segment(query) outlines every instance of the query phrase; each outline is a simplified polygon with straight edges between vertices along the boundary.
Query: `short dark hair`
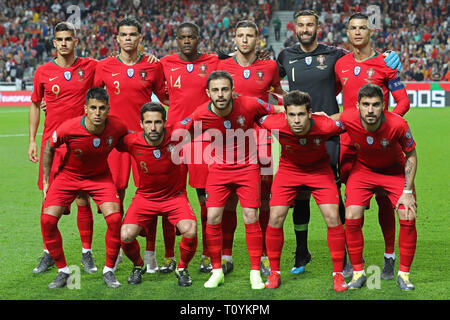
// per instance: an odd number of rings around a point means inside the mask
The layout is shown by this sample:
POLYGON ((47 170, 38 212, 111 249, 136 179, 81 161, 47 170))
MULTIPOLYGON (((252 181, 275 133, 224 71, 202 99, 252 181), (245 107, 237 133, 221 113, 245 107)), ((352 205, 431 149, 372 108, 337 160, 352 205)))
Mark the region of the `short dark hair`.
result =
POLYGON ((165 122, 166 118, 166 110, 160 103, 154 102, 149 102, 147 103, 146 103, 141 107, 140 114, 141 121, 145 120, 144 119, 144 114, 147 112, 157 112, 161 113, 162 117, 165 122))
POLYGON ((201 35, 200 34, 200 29, 198 25, 192 22, 184 22, 179 25, 176 30, 176 34, 183 28, 188 28, 193 29, 197 36, 201 35))
POLYGON ((109 101, 109 96, 106 90, 102 87, 93 87, 89 89, 86 94, 86 105, 89 99, 94 99, 102 101, 105 101, 107 104, 109 101))
POLYGON ((231 74, 226 71, 222 70, 217 70, 215 71, 214 71, 208 76, 207 81, 207 87, 209 90, 209 85, 212 80, 221 79, 223 79, 224 78, 229 80, 232 88, 233 86, 233 80, 231 74))
POLYGON ((66 21, 65 21, 58 23, 54 28, 54 34, 56 34, 58 32, 64 31, 68 31, 72 32, 74 37, 76 37, 76 30, 75 26, 71 23, 66 21))
POLYGON ((347 27, 348 27, 351 20, 356 19, 362 19, 367 20, 370 18, 367 15, 360 12, 358 12, 353 14, 349 17, 349 18, 347 22, 347 27))
POLYGON ((296 21, 299 16, 314 16, 317 26, 319 23, 319 15, 317 12, 317 11, 311 9, 307 9, 305 10, 300 10, 294 13, 294 21, 296 21))
POLYGON ((302 105, 306 105, 306 107, 307 111, 311 110, 311 99, 310 95, 306 92, 304 92, 297 90, 292 90, 284 95, 283 98, 283 103, 286 110, 288 106, 293 105, 298 105, 296 106, 302 105))
POLYGON ((254 21, 250 20, 242 20, 238 22, 235 28, 236 31, 239 28, 245 28, 247 27, 252 28, 254 29, 257 36, 259 35, 259 29, 257 25, 254 21))
POLYGON ((141 34, 142 29, 142 25, 135 19, 129 18, 124 18, 118 23, 117 28, 117 32, 119 32, 120 27, 125 26, 133 26, 137 28, 139 34, 141 34))
POLYGON ((375 97, 379 97, 382 102, 384 102, 384 96, 383 91, 381 87, 377 85, 368 83, 370 84, 363 85, 359 90, 358 93, 358 103, 360 102, 363 97, 367 97, 371 98, 375 97))

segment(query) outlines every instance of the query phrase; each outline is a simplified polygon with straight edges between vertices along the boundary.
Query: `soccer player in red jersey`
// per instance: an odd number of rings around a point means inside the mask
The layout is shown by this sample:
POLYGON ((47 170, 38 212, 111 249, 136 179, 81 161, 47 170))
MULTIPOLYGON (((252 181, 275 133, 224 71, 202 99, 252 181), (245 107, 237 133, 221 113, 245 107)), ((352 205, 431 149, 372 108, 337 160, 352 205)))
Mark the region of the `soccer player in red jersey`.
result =
MULTIPOLYGON (((216 55, 202 53, 198 51, 198 47, 200 40, 200 34, 199 27, 193 23, 187 22, 179 25, 176 32, 176 40, 179 52, 163 57, 160 61, 163 67, 170 102, 167 117, 167 123, 170 125, 178 122, 184 119, 194 111, 196 107, 210 100, 206 92, 206 82, 207 78, 212 71, 216 70, 219 59, 216 55)), ((196 157, 202 158, 203 151, 206 147, 207 143, 203 141, 203 136, 199 136, 189 145, 185 147, 186 154, 190 154, 190 158, 187 162, 187 169, 183 164, 185 177, 189 171, 189 185, 197 190, 196 191, 200 206, 200 215, 202 226, 202 242, 203 248, 200 266, 200 272, 209 273, 212 269, 207 252, 207 247, 205 233, 207 211, 205 203, 205 193, 206 181, 208 173, 208 166, 205 162, 196 163, 193 160, 195 156, 195 152, 202 153, 196 157)), ((163 224, 167 222, 163 216, 163 224)))
POLYGON ((317 203, 327 225, 327 239, 333 266, 333 279, 334 291, 347 291, 347 285, 342 273, 345 253, 345 233, 339 215, 339 192, 334 180, 334 174, 329 165, 329 156, 326 149, 325 143, 330 137, 338 135, 343 132, 343 126, 339 121, 335 121, 326 116, 312 114, 311 101, 309 94, 294 89, 282 97, 286 113, 268 116, 260 120, 262 127, 271 130, 279 130, 279 140, 282 147, 282 152, 278 169, 272 185, 270 204, 270 217, 266 237, 266 245, 271 267, 271 273, 266 283, 266 288, 278 288, 281 283, 280 261, 284 240, 283 224, 289 209, 295 200, 298 190, 306 188, 310 190, 317 203))
POLYGON ((43 211, 41 215, 41 226, 44 242, 58 269, 58 274, 55 280, 49 284, 49 288, 60 288, 66 285, 69 277, 70 271, 67 265, 63 249, 62 240, 57 224, 62 215, 81 190, 90 195, 99 207, 105 218, 107 225, 107 230, 105 238, 106 246, 106 262, 103 271, 103 277, 106 284, 110 287, 116 288, 121 284, 116 280, 113 269, 120 249, 120 230, 122 218, 120 211, 120 201, 107 164, 107 157, 120 138, 126 135, 128 131, 124 124, 117 118, 113 116, 109 116, 108 93, 102 88, 92 87, 86 94, 85 116, 76 117, 66 121, 58 127, 47 141, 42 157, 43 169, 43 190, 44 198, 43 211), (55 149, 63 144, 67 146, 67 154, 54 181, 50 185, 49 180, 55 149))
MULTIPOLYGON (((118 23, 117 30, 117 40, 121 49, 119 56, 109 57, 98 62, 95 73, 94 86, 105 86, 110 96, 111 115, 115 115, 121 118, 131 131, 140 131, 139 123, 141 106, 150 101, 153 92, 164 105, 169 103, 165 88, 164 77, 161 63, 152 63, 139 53, 138 48, 143 37, 141 33, 141 26, 135 19, 125 18, 118 23)), ((123 213, 123 202, 129 179, 131 165, 133 169, 133 176, 136 186, 140 183, 138 179, 139 175, 136 165, 128 153, 113 150, 108 159, 111 172, 121 200, 123 213)), ((166 255, 173 257, 173 243, 166 244, 166 255)), ((151 273, 158 271, 157 264, 152 268, 147 271, 151 273)), ((147 234, 150 243, 154 243, 152 234, 147 234)), ((165 231, 174 234, 173 226, 165 231)), ((169 239, 175 239, 172 235, 169 239)))
MULTIPOLYGON (((85 94, 92 85, 97 61, 90 58, 75 57, 75 49, 78 42, 75 28, 71 23, 61 22, 55 26, 53 43, 57 52, 56 58, 37 68, 34 77, 34 83, 29 116, 29 139, 28 156, 29 160, 36 163, 41 159, 46 142, 57 127, 66 120, 84 114, 85 94), (39 159, 37 156, 36 136, 40 120, 40 105, 44 99, 46 103, 45 119, 39 159)), ((93 218, 88 197, 82 192, 76 199, 78 209, 77 224, 82 244, 82 263, 86 272, 93 272, 97 271, 92 255, 93 218)), ((66 153, 66 149, 64 145, 56 149, 52 167, 49 176, 49 182, 52 182, 62 163, 66 153)), ((44 246, 44 254, 38 266, 34 269, 32 273, 42 273, 55 263, 44 246)), ((38 187, 42 191, 42 161, 39 162, 39 170, 38 187)))
MULTIPOLYGON (((356 109, 358 91, 364 84, 371 83, 381 86, 384 96, 384 104, 387 111, 389 104, 389 92, 391 92, 397 104, 392 112, 402 116, 409 110, 410 105, 406 90, 398 76, 397 70, 387 67, 382 54, 371 47, 370 38, 375 30, 369 28, 368 17, 361 13, 355 13, 348 20, 347 35, 354 50, 338 60, 335 65, 335 73, 338 84, 342 87, 343 109, 356 109)), ((380 191, 376 193, 376 199, 379 209, 379 223, 381 227, 385 242, 384 265, 381 277, 387 280, 394 278, 395 255, 395 213, 386 194, 380 191)), ((340 136, 340 173, 341 181, 345 184, 354 165, 356 157, 356 151, 352 145, 350 136, 346 133, 340 136)))
MULTIPOLYGON (((240 95, 256 97, 264 101, 269 101, 269 92, 272 91, 283 96, 284 91, 281 87, 277 63, 273 60, 264 60, 258 59, 256 48, 259 37, 259 33, 258 26, 252 21, 244 20, 238 22, 235 29, 235 42, 237 49, 235 56, 219 62, 217 69, 229 72, 233 76, 234 91, 240 95)), ((260 162, 261 170, 261 204, 259 216, 259 220, 263 236, 263 256, 261 262, 261 274, 267 276, 270 274, 269 260, 265 254, 265 236, 267 225, 269 218, 269 204, 270 190, 273 177, 272 171, 271 150, 271 137, 269 133, 266 137, 257 143, 265 145, 261 150, 267 150, 264 154, 260 153, 258 156, 265 160, 260 162)), ((223 247, 222 266, 226 274, 233 269, 232 250, 234 235, 237 224, 237 217, 236 213, 237 199, 236 195, 232 193, 224 210, 224 219, 222 219, 223 231, 223 247)), ((258 135, 259 127, 256 124, 255 129, 258 135)))
POLYGON ((185 181, 180 179, 182 167, 172 161, 172 153, 175 149, 174 144, 171 139, 171 128, 166 126, 166 110, 158 103, 152 102, 144 104, 141 110, 141 125, 144 131, 140 131, 126 136, 119 144, 120 150, 129 152, 137 162, 140 176, 138 188, 124 219, 121 231, 122 246, 125 254, 133 262, 134 266, 128 281, 129 285, 141 283, 144 270, 144 262, 141 257, 139 244, 136 238, 142 230, 146 229, 158 215, 165 215, 183 236, 180 243, 180 259, 175 272, 180 286, 190 286, 192 282, 187 268, 197 248, 197 223, 195 215, 189 203, 185 188, 185 181))
POLYGON ((354 270, 352 279, 347 286, 352 289, 357 289, 362 287, 366 281, 363 257, 364 240, 362 230, 362 221, 365 209, 369 206, 371 198, 377 189, 382 189, 387 193, 391 206, 397 210, 400 227, 398 244, 400 253, 400 265, 397 280, 399 287, 403 290, 413 290, 414 286, 409 279, 409 274, 417 243, 416 218, 417 206, 414 191, 414 180, 417 167, 417 157, 414 140, 407 122, 400 116, 385 110, 383 89, 374 84, 366 84, 359 90, 357 107, 358 111, 347 109, 340 115, 340 119, 348 132, 353 145, 357 150, 357 159, 351 172, 346 185, 346 237, 348 252, 354 270))
MULTIPOLYGON (((213 71, 207 79, 207 93, 211 100, 197 108, 194 113, 180 122, 179 126, 194 132, 194 136, 206 131, 213 140, 208 151, 211 161, 206 186, 206 198, 207 214, 206 237, 208 249, 213 268, 210 279, 203 285, 207 288, 214 288, 224 283, 224 273, 221 266, 222 236, 222 228, 221 223, 224 207, 231 192, 236 192, 241 203, 246 232, 246 240, 251 263, 250 280, 252 289, 261 289, 265 287, 260 274, 260 262, 262 251, 262 235, 258 220, 258 209, 260 205, 260 179, 259 166, 256 156, 256 144, 253 126, 257 118, 272 113, 280 112, 285 109, 281 106, 274 106, 254 97, 241 96, 236 98, 232 98, 233 82, 231 75, 225 71, 213 71)), ((173 139, 178 138, 175 131, 173 139)))

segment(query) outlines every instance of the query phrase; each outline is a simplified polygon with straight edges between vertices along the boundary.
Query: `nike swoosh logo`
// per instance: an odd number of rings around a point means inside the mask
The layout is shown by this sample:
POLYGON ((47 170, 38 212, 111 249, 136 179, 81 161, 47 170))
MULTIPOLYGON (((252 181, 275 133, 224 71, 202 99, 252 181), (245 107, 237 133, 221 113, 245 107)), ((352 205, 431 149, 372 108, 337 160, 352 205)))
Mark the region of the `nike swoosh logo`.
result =
POLYGON ((56 79, 57 78, 58 78, 58 76, 53 78, 49 78, 49 81, 52 81, 56 79))
POLYGON ((294 61, 289 60, 289 64, 291 64, 296 62, 299 60, 292 60, 294 61))
POLYGON ((120 74, 121 73, 112 73, 112 77, 113 77, 120 74))
POLYGON ((342 70, 342 73, 348 72, 350 70, 342 70))
POLYGON ((179 69, 181 68, 171 68, 171 70, 172 72, 179 69))

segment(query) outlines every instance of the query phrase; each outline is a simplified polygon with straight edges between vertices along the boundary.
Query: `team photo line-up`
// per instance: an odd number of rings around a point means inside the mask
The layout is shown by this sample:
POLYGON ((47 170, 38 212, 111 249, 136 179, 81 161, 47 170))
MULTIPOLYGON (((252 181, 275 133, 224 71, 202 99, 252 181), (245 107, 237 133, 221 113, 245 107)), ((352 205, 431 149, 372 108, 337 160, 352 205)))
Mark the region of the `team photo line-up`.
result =
POLYGON ((409 99, 397 73, 403 67, 396 52, 379 52, 370 45, 372 32, 367 15, 357 12, 348 18, 347 33, 352 51, 318 43, 319 18, 314 10, 301 10, 294 14, 298 44, 282 49, 275 62, 257 48, 259 28, 252 20, 239 21, 235 27, 235 53, 214 55, 198 52, 200 28, 192 22, 181 23, 176 30, 177 53, 160 58, 141 54, 138 49, 143 37, 140 24, 135 19, 125 18, 118 23, 116 39, 121 53, 99 61, 74 55, 78 42, 75 26, 65 21, 54 26, 54 44, 57 56, 36 70, 29 114, 28 160, 39 164, 38 188, 43 192, 41 220, 44 253, 33 273, 43 273, 55 264, 59 272, 48 288, 63 288, 70 279, 70 271, 65 258, 62 237, 58 227, 59 218, 69 213, 73 201, 77 207, 77 224, 82 246, 81 262, 86 273, 96 273, 97 269, 92 253, 93 221, 91 197, 106 220, 104 281, 109 288, 121 287, 115 275, 116 266, 126 257, 134 264, 127 283, 140 284, 145 273, 174 272, 180 286, 193 285, 188 267, 198 248, 198 232, 202 234, 202 253, 198 270, 211 275, 203 287, 215 288, 225 283, 225 275, 233 271, 233 244, 237 221, 237 202, 241 204, 250 268, 249 280, 252 289, 277 288, 281 285, 280 259, 284 243, 284 221, 291 207, 296 241, 295 262, 290 272, 300 275, 311 260, 308 244, 309 203, 312 194, 327 225, 326 237, 332 264, 330 284, 336 292, 362 288, 366 281, 363 256, 364 240, 362 230, 365 212, 375 194, 385 247, 382 280, 395 279, 395 214, 399 220, 399 262, 397 284, 401 290, 414 290, 409 274, 417 243, 414 179, 417 167, 415 143, 407 123, 402 117, 409 109, 409 99), (157 265, 155 246, 158 215, 162 217, 165 257, 162 265, 157 265), (131 171, 137 189, 128 208, 123 207, 131 171), (186 191, 187 183, 196 190, 200 214, 192 210, 186 191), (42 110, 46 114, 39 152, 36 138, 42 110), (273 138, 281 144, 281 156, 271 153, 273 138), (175 237, 181 235, 178 263, 175 258, 175 237), (143 258, 137 236, 145 237, 145 252, 143 258), (390 92, 397 103, 392 112, 388 110, 390 92), (342 113, 335 98, 341 91, 343 95, 342 113), (289 91, 283 90, 279 79, 288 79, 289 91), (278 170, 273 174, 274 157, 279 158, 278 170), (197 230, 197 216, 201 221, 201 230, 197 230), (345 197, 341 193, 342 182, 345 186, 345 197), (152 102, 153 93, 160 102, 152 102))

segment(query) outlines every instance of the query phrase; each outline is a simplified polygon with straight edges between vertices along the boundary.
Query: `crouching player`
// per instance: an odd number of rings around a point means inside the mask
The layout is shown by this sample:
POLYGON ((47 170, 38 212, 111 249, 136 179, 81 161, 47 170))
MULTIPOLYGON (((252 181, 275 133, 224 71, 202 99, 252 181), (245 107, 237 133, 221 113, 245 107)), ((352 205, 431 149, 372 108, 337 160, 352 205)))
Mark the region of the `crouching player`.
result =
POLYGON ((61 288, 67 284, 70 272, 66 262, 62 244, 62 238, 57 225, 60 218, 80 192, 86 192, 96 202, 104 216, 107 224, 107 229, 105 238, 106 246, 106 261, 103 276, 105 283, 110 287, 115 288, 121 285, 116 279, 113 269, 120 249, 120 236, 121 220, 119 196, 113 182, 107 163, 107 157, 120 139, 128 133, 126 126, 116 117, 108 116, 109 110, 109 98, 107 93, 103 88, 93 87, 86 93, 85 116, 76 117, 66 121, 58 127, 47 141, 42 157, 43 169, 43 189, 44 197, 43 212, 41 216, 41 227, 44 243, 58 268, 58 274, 55 280, 49 284, 49 288, 61 288), (56 148, 65 143, 67 147, 67 153, 61 169, 51 184, 49 186, 49 177, 56 148))
MULTIPOLYGON (((362 223, 365 210, 370 203, 371 198, 377 190, 381 189, 385 191, 390 199, 391 205, 397 209, 400 227, 399 238, 400 266, 397 279, 399 287, 403 290, 413 290, 414 286, 409 279, 409 273, 416 247, 417 235, 415 220, 417 207, 414 191, 414 180, 417 167, 417 155, 415 149, 415 143, 408 125, 403 118, 384 109, 384 98, 382 89, 378 86, 373 84, 366 84, 359 89, 357 107, 359 111, 353 110, 344 111, 339 117, 348 132, 353 144, 357 150, 357 160, 350 174, 346 187, 346 237, 349 256, 354 270, 352 279, 348 285, 349 289, 357 289, 362 287, 366 281, 366 277, 364 273, 363 256, 364 241, 362 229, 362 223)), ((333 114, 334 119, 338 118, 333 114)))
POLYGON ((145 272, 144 264, 140 252, 140 247, 136 237, 143 231, 147 231, 158 215, 165 215, 183 237, 180 243, 180 259, 175 273, 180 286, 190 286, 192 282, 187 268, 196 251, 197 245, 197 223, 195 215, 188 200, 182 175, 181 166, 176 164, 172 160, 172 153, 174 146, 171 140, 171 129, 166 127, 166 110, 158 103, 149 102, 143 105, 141 109, 141 125, 143 131, 128 135, 119 143, 118 150, 130 153, 136 161, 139 171, 139 186, 124 219, 121 231, 121 237, 123 252, 133 262, 134 266, 128 280, 128 284, 138 284, 142 282, 142 276, 145 272))
POLYGON ((333 173, 329 165, 329 157, 324 143, 331 137, 338 135, 343 132, 343 127, 338 121, 334 121, 326 116, 312 114, 310 95, 294 89, 283 97, 285 113, 271 115, 260 121, 263 128, 274 130, 279 130, 279 140, 282 147, 282 152, 278 170, 275 176, 271 190, 270 209, 270 216, 266 236, 266 246, 271 268, 271 272, 266 283, 266 288, 277 288, 281 285, 280 258, 284 242, 283 225, 290 206, 294 203, 298 191, 305 188, 310 190, 320 209, 327 225, 327 240, 333 267, 333 279, 334 290, 339 291, 347 290, 347 285, 342 274, 345 252, 345 233, 339 215, 339 196, 333 173))

